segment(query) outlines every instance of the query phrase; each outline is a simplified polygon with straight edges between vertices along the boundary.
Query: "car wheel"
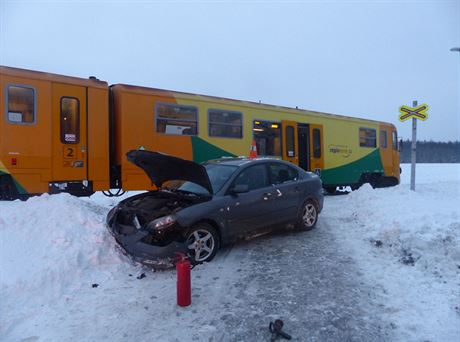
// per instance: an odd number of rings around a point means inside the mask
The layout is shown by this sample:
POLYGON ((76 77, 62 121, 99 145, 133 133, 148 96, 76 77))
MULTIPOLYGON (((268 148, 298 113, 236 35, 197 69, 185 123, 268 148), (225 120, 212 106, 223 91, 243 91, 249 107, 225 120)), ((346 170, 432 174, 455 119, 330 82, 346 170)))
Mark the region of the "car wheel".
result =
POLYGON ((186 244, 190 261, 195 264, 211 261, 215 255, 217 251, 218 247, 218 235, 215 229, 211 226, 207 224, 200 224, 195 226, 189 231, 187 235, 186 244))
POLYGON ((317 207, 314 201, 309 199, 305 201, 302 205, 300 213, 300 216, 298 220, 297 227, 302 230, 308 231, 314 228, 317 222, 318 218, 318 212, 317 207))

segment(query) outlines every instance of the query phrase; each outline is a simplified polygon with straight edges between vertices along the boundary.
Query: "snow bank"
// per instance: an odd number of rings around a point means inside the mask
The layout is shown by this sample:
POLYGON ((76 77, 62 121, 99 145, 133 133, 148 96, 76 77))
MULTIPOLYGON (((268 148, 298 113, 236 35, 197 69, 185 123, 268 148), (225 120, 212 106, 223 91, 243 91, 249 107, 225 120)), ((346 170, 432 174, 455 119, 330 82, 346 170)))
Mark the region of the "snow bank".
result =
POLYGON ((429 164, 417 165, 416 182, 416 191, 410 191, 410 165, 404 163, 403 170, 402 184, 394 188, 374 189, 367 185, 345 196, 328 197, 322 218, 335 225, 338 237, 351 250, 367 281, 375 287, 375 292, 381 295, 382 309, 394 323, 394 329, 399 330, 400 339, 407 341, 418 341, 422 338, 435 341, 459 341, 460 334, 460 164, 429 164))
POLYGON ((3 246, 0 250, 1 270, 1 287, 2 297, 31 303, 31 297, 39 295, 45 303, 84 286, 93 278, 106 279, 111 277, 111 273, 105 271, 107 265, 114 265, 121 269, 125 267, 128 259, 114 248, 113 239, 103 226, 103 222, 107 209, 100 205, 65 194, 51 196, 46 194, 30 199, 26 202, 16 201, 2 204, 0 208, 0 240, 3 246))
POLYGON ((435 275, 453 275, 460 274, 460 215, 457 201, 452 197, 452 183, 438 183, 437 186, 420 186, 416 192, 410 191, 404 185, 394 189, 380 189, 376 191, 367 185, 345 197, 341 199, 343 207, 352 208, 347 217, 342 217, 346 221, 351 221, 358 227, 363 239, 373 243, 376 247, 388 250, 393 255, 395 259, 407 265, 414 266, 424 272, 429 272, 435 275))

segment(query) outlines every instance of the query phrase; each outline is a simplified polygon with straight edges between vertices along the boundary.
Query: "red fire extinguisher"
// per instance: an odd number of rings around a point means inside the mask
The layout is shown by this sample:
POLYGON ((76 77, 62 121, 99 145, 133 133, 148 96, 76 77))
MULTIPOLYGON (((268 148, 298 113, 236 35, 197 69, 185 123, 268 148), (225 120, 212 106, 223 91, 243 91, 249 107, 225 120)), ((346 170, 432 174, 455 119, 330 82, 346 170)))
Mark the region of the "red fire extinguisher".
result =
POLYGON ((183 307, 191 305, 191 263, 184 254, 178 254, 178 260, 176 264, 177 278, 177 305, 183 307))

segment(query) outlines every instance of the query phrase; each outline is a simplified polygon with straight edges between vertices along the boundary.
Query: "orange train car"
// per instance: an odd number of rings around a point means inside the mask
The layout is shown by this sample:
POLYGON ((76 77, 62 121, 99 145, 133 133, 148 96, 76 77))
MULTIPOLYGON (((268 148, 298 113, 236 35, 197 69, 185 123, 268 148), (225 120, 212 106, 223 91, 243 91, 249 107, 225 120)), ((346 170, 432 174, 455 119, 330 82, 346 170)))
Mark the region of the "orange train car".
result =
POLYGON ((83 79, 1 66, 0 71, 0 111, 3 117, 0 121, 0 199, 25 198, 31 194, 68 192, 75 195, 90 195, 95 191, 115 189, 124 190, 152 190, 151 182, 142 171, 126 160, 126 153, 133 149, 144 149, 163 152, 198 162, 221 157, 247 155, 252 142, 256 141, 259 155, 287 160, 305 169, 319 174, 326 190, 333 191, 340 186, 350 186, 354 189, 365 183, 378 187, 398 185, 400 180, 399 154, 396 127, 389 123, 216 97, 119 84, 110 85, 93 77, 83 79))
POLYGON ((108 100, 109 88, 107 83, 94 79, 83 79, 0 66, 0 111, 2 115, 0 122, 0 196, 4 199, 24 198, 32 194, 67 192, 77 195, 90 195, 95 191, 108 189, 110 184, 109 173, 109 116, 108 100))

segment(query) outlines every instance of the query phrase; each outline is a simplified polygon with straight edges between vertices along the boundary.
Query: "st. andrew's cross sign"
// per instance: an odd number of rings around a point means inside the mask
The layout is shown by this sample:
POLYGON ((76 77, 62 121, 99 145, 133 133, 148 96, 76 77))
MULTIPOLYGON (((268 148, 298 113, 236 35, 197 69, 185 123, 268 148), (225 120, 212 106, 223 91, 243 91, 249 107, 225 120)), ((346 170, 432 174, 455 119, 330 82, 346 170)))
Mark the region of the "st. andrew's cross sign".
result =
POLYGON ((410 189, 415 191, 415 175, 416 153, 416 132, 417 128, 416 119, 425 121, 428 117, 427 111, 429 107, 425 104, 418 106, 417 101, 413 101, 413 107, 405 106, 404 105, 399 108, 400 113, 399 120, 403 122, 412 117, 412 133, 411 156, 411 182, 410 189))
POLYGON ((426 113, 429 107, 425 104, 421 104, 423 105, 417 106, 414 108, 408 106, 404 106, 404 105, 399 108, 400 113, 399 120, 401 121, 405 121, 409 119, 410 118, 419 119, 424 121, 428 118, 428 114, 426 113))

